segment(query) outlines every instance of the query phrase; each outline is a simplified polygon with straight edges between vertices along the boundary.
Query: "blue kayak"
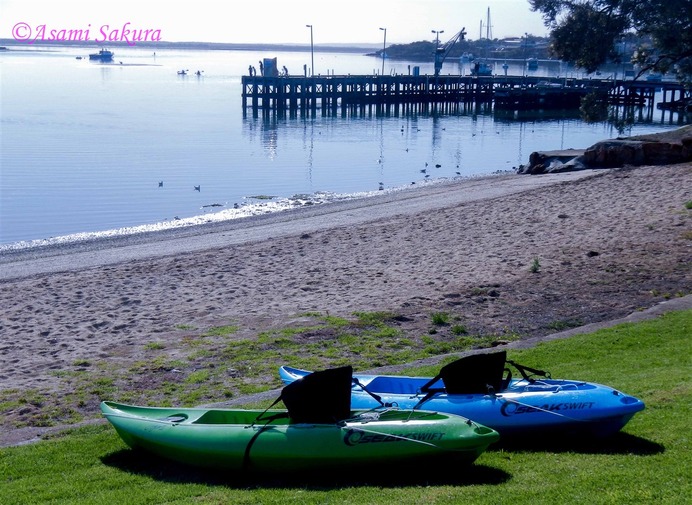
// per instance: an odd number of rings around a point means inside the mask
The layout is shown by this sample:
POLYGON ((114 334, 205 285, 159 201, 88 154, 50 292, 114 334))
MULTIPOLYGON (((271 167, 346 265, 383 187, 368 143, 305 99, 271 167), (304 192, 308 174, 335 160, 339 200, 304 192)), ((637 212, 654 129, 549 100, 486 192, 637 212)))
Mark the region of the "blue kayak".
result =
MULTIPOLYGON (((634 415, 645 407, 641 400, 604 385, 576 380, 552 379, 548 373, 506 360, 506 351, 468 356, 444 366, 436 377, 419 377, 384 375, 366 375, 354 374, 351 390, 351 407, 359 409, 393 406, 404 409, 424 409, 460 415, 498 431, 502 437, 542 435, 605 437, 620 431, 634 415), (512 378, 511 369, 519 370, 521 377, 512 378)), ((286 385, 307 375, 308 371, 281 365, 278 373, 286 385)))

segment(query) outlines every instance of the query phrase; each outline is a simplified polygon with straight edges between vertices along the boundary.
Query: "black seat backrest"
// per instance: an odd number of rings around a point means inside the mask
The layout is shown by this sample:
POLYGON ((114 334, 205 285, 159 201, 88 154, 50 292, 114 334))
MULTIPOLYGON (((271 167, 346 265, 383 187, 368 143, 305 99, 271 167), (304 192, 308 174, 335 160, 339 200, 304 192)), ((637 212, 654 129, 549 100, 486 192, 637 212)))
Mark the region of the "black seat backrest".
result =
POLYGON ((350 417, 351 405, 351 390, 353 370, 351 366, 343 367, 314 372, 285 386, 282 391, 281 398, 288 411, 289 417, 298 423, 333 424, 350 417))
POLYGON ((502 390, 506 356, 506 351, 466 356, 444 366, 438 375, 442 378, 447 394, 486 394, 490 392, 498 393, 502 390))

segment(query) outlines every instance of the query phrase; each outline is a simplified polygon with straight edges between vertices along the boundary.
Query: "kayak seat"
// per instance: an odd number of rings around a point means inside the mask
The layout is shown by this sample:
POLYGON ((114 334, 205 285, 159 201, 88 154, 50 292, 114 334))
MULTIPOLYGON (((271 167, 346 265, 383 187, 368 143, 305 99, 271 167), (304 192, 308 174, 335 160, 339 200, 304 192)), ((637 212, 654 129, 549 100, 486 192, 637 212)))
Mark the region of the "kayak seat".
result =
POLYGON ((492 353, 471 355, 459 359, 442 367, 438 376, 443 380, 447 394, 480 394, 499 393, 503 387, 503 377, 505 369, 506 351, 492 353))
POLYGON ((295 381, 284 387, 280 397, 287 409, 289 417, 296 423, 321 424, 334 424, 351 417, 351 399, 352 369, 351 365, 343 367, 314 372, 295 381))

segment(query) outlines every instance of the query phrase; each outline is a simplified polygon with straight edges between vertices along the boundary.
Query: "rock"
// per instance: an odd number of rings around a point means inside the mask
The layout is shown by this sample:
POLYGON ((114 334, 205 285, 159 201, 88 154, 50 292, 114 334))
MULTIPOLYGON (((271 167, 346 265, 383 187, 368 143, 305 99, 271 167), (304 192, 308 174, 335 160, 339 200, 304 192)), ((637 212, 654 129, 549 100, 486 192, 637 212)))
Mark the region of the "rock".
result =
POLYGON ((602 141, 597 143, 585 150, 572 150, 535 152, 531 153, 528 165, 519 167, 518 174, 530 174, 553 173, 586 169, 605 168, 616 168, 628 165, 634 166, 645 165, 660 165, 673 164, 692 161, 692 125, 688 125, 672 131, 655 134, 620 138, 602 141))
POLYGON ((585 151, 584 155, 584 159, 587 165, 591 167, 609 168, 620 167, 626 164, 635 166, 644 164, 645 156, 642 142, 616 139, 612 140, 599 142, 585 151))
POLYGON ((608 168, 621 167, 625 165, 661 165, 681 163, 692 160, 692 129, 689 137, 678 139, 666 140, 664 136, 660 139, 639 139, 635 137, 599 142, 585 151, 584 156, 584 163, 593 168, 608 168))
POLYGON ((528 165, 521 165, 517 171, 521 174, 530 174, 553 173, 585 169, 582 159, 585 150, 569 149, 567 150, 533 152, 530 156, 528 165))

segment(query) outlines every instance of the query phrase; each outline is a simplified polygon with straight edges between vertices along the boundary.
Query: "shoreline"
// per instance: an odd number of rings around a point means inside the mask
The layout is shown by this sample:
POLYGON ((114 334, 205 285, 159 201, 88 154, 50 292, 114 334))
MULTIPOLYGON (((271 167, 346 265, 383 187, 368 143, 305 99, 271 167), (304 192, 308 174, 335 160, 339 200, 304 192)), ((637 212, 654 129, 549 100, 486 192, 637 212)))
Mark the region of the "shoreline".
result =
POLYGON ((358 225, 399 215, 405 216, 471 202, 505 197, 517 193, 604 174, 610 169, 593 169, 557 174, 527 175, 503 173, 438 183, 344 201, 326 203, 218 222, 206 223, 164 230, 89 239, 15 249, 0 250, 0 281, 52 273, 90 268, 129 261, 191 253, 211 249, 318 231, 335 227, 358 225))

